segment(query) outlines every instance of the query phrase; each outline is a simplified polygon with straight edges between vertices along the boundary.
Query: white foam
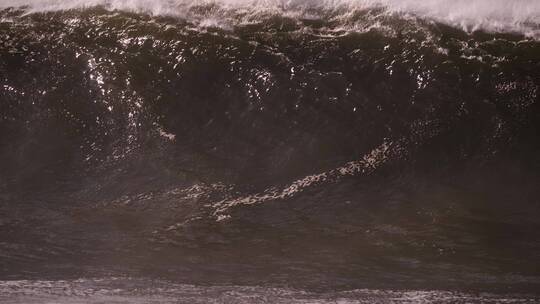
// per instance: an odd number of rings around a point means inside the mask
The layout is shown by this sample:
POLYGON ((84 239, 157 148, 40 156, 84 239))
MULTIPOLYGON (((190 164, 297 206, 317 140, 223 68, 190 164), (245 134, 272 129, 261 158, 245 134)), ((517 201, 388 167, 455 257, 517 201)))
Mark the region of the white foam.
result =
POLYGON ((384 2, 388 3, 390 8, 395 11, 411 12, 416 15, 423 16, 442 22, 462 27, 467 30, 475 30, 482 29, 497 32, 520 32, 531 35, 537 35, 540 30, 540 1, 534 0, 454 0, 450 1, 446 0, 385 0, 384 2))
POLYGON ((51 303, 64 304, 141 303, 187 303, 191 304, 195 303, 288 303, 306 304, 311 303, 319 304, 341 303, 345 304, 426 303, 538 303, 538 297, 533 295, 505 295, 488 293, 484 292, 478 295, 461 292, 437 290, 404 290, 360 289, 345 291, 312 292, 296 289, 259 286, 209 285, 204 286, 181 284, 165 281, 137 278, 114 278, 107 278, 48 281, 32 280, 0 281, 0 302, 8 304, 34 304, 51 303))
POLYGON ((28 6, 29 12, 53 11, 85 8, 100 5, 112 10, 124 10, 148 13, 158 15, 185 15, 193 5, 218 4, 221 11, 234 10, 263 11, 271 10, 286 13, 302 11, 311 8, 316 8, 326 10, 333 10, 339 8, 361 9, 384 6, 387 12, 411 14, 418 16, 461 27, 467 30, 473 30, 480 29, 497 32, 520 32, 532 36, 540 37, 540 1, 535 0, 395 0, 1 0, 0 8, 28 6))

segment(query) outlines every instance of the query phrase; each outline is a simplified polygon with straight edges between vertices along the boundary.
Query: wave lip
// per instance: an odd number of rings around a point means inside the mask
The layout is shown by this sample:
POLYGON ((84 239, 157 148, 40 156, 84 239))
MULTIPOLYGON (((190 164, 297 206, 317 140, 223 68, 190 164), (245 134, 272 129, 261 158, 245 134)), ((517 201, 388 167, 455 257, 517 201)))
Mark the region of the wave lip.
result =
POLYGON ((206 14, 210 18, 218 21, 236 13, 240 16, 248 15, 255 18, 262 13, 280 14, 305 18, 344 17, 355 11, 379 8, 383 8, 384 14, 397 14, 431 20, 451 25, 469 31, 484 30, 490 32, 506 32, 517 33, 536 38, 540 37, 540 2, 533 0, 517 0, 513 1, 497 0, 458 0, 454 1, 436 0, 318 0, 314 1, 302 0, 207 0, 200 1, 190 0, 160 0, 156 1, 142 0, 76 0, 72 1, 64 0, 7 0, 0 4, 0 8, 15 7, 25 7, 28 13, 32 13, 89 8, 99 6, 111 10, 118 10, 159 15, 176 16, 191 19, 193 8, 208 7, 206 14))

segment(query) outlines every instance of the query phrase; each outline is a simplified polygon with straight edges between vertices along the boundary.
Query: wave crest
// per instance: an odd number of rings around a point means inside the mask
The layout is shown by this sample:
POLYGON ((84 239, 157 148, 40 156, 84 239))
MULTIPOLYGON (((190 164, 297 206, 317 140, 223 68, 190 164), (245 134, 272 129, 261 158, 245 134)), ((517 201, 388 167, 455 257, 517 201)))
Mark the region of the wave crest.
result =
POLYGON ((540 37, 540 2, 532 0, 517 0, 513 1, 497 0, 476 0, 472 1, 460 0, 455 1, 435 0, 321 0, 314 1, 300 0, 207 0, 200 1, 188 0, 161 0, 157 1, 143 0, 77 0, 73 1, 57 0, 7 0, 0 4, 0 8, 13 7, 25 7, 29 13, 90 8, 100 6, 110 10, 118 10, 157 15, 175 16, 189 19, 193 18, 200 19, 196 11, 200 12, 201 7, 207 8, 203 14, 208 18, 202 23, 216 25, 224 25, 223 19, 228 19, 231 14, 237 14, 237 22, 244 22, 247 15, 252 20, 261 14, 269 13, 302 18, 345 18, 352 11, 371 9, 383 9, 379 12, 386 14, 394 14, 431 20, 447 24, 461 28, 467 31, 483 30, 491 32, 510 32, 519 33, 536 38, 540 37))

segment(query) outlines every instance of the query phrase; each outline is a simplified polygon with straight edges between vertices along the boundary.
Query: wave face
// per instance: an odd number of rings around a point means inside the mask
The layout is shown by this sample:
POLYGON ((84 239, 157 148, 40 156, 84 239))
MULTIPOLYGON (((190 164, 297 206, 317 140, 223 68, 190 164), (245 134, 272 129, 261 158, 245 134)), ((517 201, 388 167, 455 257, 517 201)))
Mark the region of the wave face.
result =
POLYGON ((224 1, 203 3, 170 1, 4 1, 0 20, 0 280, 48 280, 110 276, 160 277, 191 284, 286 286, 321 290, 369 288, 537 292, 540 282, 538 270, 530 265, 540 258, 539 224, 540 44, 537 37, 540 11, 538 1, 455 1, 451 4, 441 1, 274 2, 224 1))

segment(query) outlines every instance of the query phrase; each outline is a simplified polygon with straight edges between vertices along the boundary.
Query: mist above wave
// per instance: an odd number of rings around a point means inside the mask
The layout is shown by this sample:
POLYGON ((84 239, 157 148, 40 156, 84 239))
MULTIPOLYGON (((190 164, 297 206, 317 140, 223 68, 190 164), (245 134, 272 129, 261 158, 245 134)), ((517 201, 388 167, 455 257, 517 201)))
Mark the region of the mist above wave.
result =
POLYGON ((209 9, 204 12, 210 18, 216 18, 215 23, 220 24, 219 19, 230 16, 232 12, 257 18, 258 14, 270 13, 305 18, 324 18, 330 16, 334 18, 341 18, 353 11, 377 8, 384 8, 383 12, 389 14, 399 14, 424 18, 456 26, 468 31, 483 30, 494 32, 516 32, 535 37, 540 37, 540 2, 533 0, 457 0, 453 1, 439 0, 205 0, 199 1, 191 0, 44 0, 5 0, 0 4, 0 8, 13 7, 25 7, 29 13, 64 10, 81 9, 98 6, 113 10, 119 10, 158 15, 169 15, 190 18, 194 8, 207 6, 209 9))

